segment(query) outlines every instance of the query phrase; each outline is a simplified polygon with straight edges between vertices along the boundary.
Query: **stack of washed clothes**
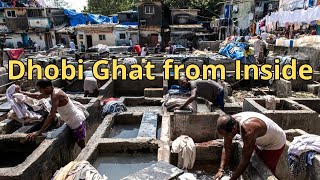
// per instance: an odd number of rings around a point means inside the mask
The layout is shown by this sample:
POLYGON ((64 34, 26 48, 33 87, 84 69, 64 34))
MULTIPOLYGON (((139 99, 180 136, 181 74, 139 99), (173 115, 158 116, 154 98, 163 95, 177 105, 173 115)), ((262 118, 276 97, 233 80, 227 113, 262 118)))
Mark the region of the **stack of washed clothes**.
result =
MULTIPOLYGON (((166 111, 172 112, 181 106, 188 100, 189 96, 177 95, 171 95, 167 94, 164 98, 163 107, 164 107, 168 110, 166 111)), ((186 107, 182 110, 191 111, 192 113, 196 113, 197 111, 197 103, 198 102, 194 101, 191 103, 186 107)))
POLYGON ((320 152, 320 136, 310 134, 306 134, 306 135, 299 136, 294 138, 294 139, 290 145, 288 151, 288 161, 290 170, 290 174, 294 177, 298 177, 299 176, 311 166, 313 165, 312 161, 315 155, 315 154, 320 152))
POLYGON ((126 112, 127 110, 126 106, 123 103, 123 102, 116 98, 110 98, 108 99, 103 101, 104 104, 102 109, 101 114, 103 118, 109 114, 119 113, 126 112))

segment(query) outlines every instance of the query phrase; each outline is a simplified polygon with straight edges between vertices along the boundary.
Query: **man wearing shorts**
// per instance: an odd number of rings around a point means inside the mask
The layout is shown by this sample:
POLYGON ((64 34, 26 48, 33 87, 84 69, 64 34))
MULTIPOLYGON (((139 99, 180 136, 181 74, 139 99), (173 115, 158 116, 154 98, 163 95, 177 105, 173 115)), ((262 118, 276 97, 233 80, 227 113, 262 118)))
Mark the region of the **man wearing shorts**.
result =
POLYGON ((254 112, 242 112, 232 116, 226 115, 220 117, 217 122, 217 130, 220 135, 224 137, 224 146, 222 152, 221 162, 219 170, 214 179, 220 179, 224 174, 224 170, 228 164, 230 160, 231 154, 231 148, 233 139, 236 134, 240 134, 242 138, 244 146, 242 153, 242 158, 238 166, 235 171, 234 171, 230 180, 236 180, 241 176, 248 166, 250 162, 250 159, 254 150, 256 153, 270 170, 275 175, 277 164, 280 158, 285 146, 286 140, 286 136, 284 131, 273 121, 269 118, 262 114, 254 112))
POLYGON ((86 120, 85 114, 74 105, 69 97, 60 89, 55 89, 52 84, 51 80, 41 80, 37 82, 37 86, 41 92, 39 94, 33 93, 21 92, 21 89, 18 85, 15 92, 20 93, 35 99, 39 99, 51 97, 52 108, 48 116, 40 130, 32 133, 28 134, 28 138, 32 139, 42 134, 50 125, 53 122, 57 112, 60 114, 62 120, 71 128, 73 136, 81 148, 85 148, 86 126, 85 120, 86 120))

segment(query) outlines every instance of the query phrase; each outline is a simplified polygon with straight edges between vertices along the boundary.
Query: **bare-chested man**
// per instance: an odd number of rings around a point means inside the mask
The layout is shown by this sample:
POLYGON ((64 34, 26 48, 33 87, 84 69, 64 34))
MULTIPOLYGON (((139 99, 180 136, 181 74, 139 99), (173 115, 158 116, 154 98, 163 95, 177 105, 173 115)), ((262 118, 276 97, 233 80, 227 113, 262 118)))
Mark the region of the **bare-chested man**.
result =
POLYGON ((32 139, 37 136, 41 135, 50 125, 53 121, 56 116, 57 111, 60 114, 61 118, 71 129, 74 137, 80 147, 83 148, 85 147, 86 128, 85 117, 84 113, 77 108, 63 91, 59 89, 55 89, 52 84, 51 80, 40 80, 37 82, 37 86, 41 92, 39 94, 33 93, 22 92, 18 85, 15 92, 21 93, 25 95, 35 99, 39 99, 51 97, 52 108, 49 114, 42 127, 39 131, 28 134, 28 138, 32 139))
POLYGON ((244 145, 242 154, 242 158, 238 166, 235 171, 234 171, 230 180, 235 180, 239 178, 243 173, 246 169, 249 163, 254 150, 256 153, 263 161, 273 174, 275 174, 277 164, 284 149, 286 141, 286 136, 284 131, 273 121, 269 118, 262 114, 254 112, 242 112, 232 116, 226 115, 222 116, 218 119, 217 126, 217 130, 219 134, 223 136, 224 140, 224 146, 223 148, 221 162, 219 170, 214 179, 220 179, 224 174, 224 170, 230 161, 232 140, 236 134, 240 134, 242 138, 244 145))

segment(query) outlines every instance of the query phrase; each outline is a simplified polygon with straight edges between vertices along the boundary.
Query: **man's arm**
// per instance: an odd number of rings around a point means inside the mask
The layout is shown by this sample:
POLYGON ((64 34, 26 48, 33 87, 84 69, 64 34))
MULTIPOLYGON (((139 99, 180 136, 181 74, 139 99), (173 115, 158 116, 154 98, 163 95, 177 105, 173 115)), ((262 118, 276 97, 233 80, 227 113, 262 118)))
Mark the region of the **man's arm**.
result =
POLYGON ((195 88, 191 91, 191 95, 189 99, 188 97, 188 100, 179 108, 182 109, 183 109, 195 100, 196 100, 197 97, 196 92, 197 89, 195 88))
POLYGON ((16 87, 16 92, 19 93, 23 94, 24 95, 29 96, 31 98, 39 100, 45 98, 46 98, 50 97, 44 94, 36 93, 30 93, 21 91, 21 87, 19 86, 16 87))
POLYGON ((221 161, 219 170, 224 170, 224 168, 228 165, 230 160, 231 152, 232 139, 230 138, 226 139, 224 139, 224 144, 222 152, 221 161))
POLYGON ((234 172, 230 180, 235 180, 239 178, 244 172, 248 166, 250 162, 251 157, 256 147, 255 142, 256 144, 256 138, 252 133, 248 133, 243 139, 244 143, 244 146, 242 152, 242 159, 241 159, 239 164, 237 168, 234 172))
POLYGON ((214 177, 214 179, 220 179, 224 174, 224 170, 226 166, 228 166, 230 160, 231 152, 232 138, 225 138, 224 141, 224 147, 223 145, 221 160, 220 167, 217 173, 214 177))
POLYGON ((59 100, 58 97, 54 96, 53 96, 51 100, 52 102, 52 107, 50 112, 43 125, 39 131, 32 133, 28 135, 29 138, 33 138, 42 134, 50 125, 54 119, 56 115, 57 109, 59 104, 59 100))

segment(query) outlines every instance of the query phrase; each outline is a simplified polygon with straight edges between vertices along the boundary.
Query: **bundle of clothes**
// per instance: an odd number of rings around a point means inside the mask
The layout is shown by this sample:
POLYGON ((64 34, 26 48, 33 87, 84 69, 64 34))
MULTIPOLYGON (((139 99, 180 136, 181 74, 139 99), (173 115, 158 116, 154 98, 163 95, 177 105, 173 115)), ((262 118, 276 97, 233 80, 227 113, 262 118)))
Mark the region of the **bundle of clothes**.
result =
MULTIPOLYGON (((164 107, 168 110, 166 111, 172 112, 174 111, 181 106, 188 100, 189 96, 173 95, 169 95, 169 94, 164 97, 163 107, 164 107)), ((197 111, 197 103, 198 102, 194 101, 188 105, 182 110, 191 111, 192 113, 196 113, 197 111)))
POLYGON ((67 165, 56 172, 52 178, 52 180, 78 180, 82 179, 91 180, 107 180, 108 178, 104 175, 100 175, 98 171, 88 162, 86 161, 82 161, 78 162, 76 161, 72 161, 67 165))
POLYGON ((16 89, 16 85, 12 85, 7 89, 6 93, 6 97, 12 108, 13 109, 8 112, 8 118, 11 119, 15 120, 23 124, 28 124, 40 122, 47 116, 51 109, 51 105, 48 100, 44 99, 40 100, 36 100, 24 95, 19 93, 15 93, 16 89))
POLYGON ((288 161, 290 170, 290 174, 294 177, 297 177, 309 167, 312 166, 313 162, 312 161, 316 153, 320 153, 320 136, 308 134, 300 136, 296 137, 295 137, 290 146, 288 150, 288 156, 289 154, 288 161))
POLYGON ((115 114, 120 113, 128 111, 127 110, 126 106, 123 103, 123 102, 116 98, 111 98, 104 100, 103 103, 104 104, 102 108, 101 114, 103 118, 109 114, 115 114))

